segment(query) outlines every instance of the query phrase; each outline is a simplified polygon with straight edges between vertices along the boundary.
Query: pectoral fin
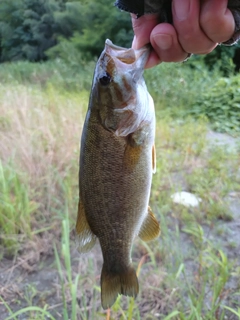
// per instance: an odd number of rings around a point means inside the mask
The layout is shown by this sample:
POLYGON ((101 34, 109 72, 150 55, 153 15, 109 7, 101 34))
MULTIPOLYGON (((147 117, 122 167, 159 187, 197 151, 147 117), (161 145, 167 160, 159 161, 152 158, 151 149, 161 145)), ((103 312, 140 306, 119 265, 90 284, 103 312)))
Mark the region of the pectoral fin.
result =
POLYGON ((144 221, 142 225, 139 233, 139 237, 144 241, 150 241, 156 238, 160 235, 160 226, 153 213, 149 205, 148 210, 148 214, 144 221))
POLYGON ((76 227, 77 240, 79 247, 79 251, 82 253, 88 252, 94 245, 96 241, 96 236, 93 234, 87 221, 84 207, 80 200, 79 199, 78 210, 78 214, 77 218, 76 227))
POLYGON ((135 167, 138 163, 143 151, 143 147, 147 136, 147 132, 143 129, 145 128, 140 128, 140 129, 133 133, 134 134, 129 134, 127 138, 127 142, 124 154, 124 166, 129 168, 130 169, 134 169, 135 167))
POLYGON ((142 147, 133 147, 128 143, 126 146, 124 154, 123 163, 124 167, 130 169, 128 170, 133 170, 136 166, 138 163, 142 153, 142 147))

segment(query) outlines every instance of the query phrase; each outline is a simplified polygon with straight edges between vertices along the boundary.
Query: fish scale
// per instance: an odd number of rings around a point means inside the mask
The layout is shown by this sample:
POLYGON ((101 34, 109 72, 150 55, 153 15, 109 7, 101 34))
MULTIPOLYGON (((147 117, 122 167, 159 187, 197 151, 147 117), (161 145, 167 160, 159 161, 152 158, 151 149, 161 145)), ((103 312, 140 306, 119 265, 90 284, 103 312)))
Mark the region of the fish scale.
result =
POLYGON ((143 72, 150 50, 147 46, 139 50, 127 49, 115 46, 110 40, 106 40, 105 47, 96 65, 88 108, 81 139, 79 183, 80 191, 76 231, 80 252, 87 252, 93 247, 98 237, 103 256, 103 266, 101 276, 101 301, 104 309, 111 307, 119 294, 137 297, 139 287, 136 272, 132 266, 131 255, 132 244, 137 235, 146 241, 156 238, 160 233, 159 224, 148 206, 151 186, 152 174, 155 168, 155 151, 154 147, 155 125, 155 116, 153 102, 147 90, 143 77, 143 72))

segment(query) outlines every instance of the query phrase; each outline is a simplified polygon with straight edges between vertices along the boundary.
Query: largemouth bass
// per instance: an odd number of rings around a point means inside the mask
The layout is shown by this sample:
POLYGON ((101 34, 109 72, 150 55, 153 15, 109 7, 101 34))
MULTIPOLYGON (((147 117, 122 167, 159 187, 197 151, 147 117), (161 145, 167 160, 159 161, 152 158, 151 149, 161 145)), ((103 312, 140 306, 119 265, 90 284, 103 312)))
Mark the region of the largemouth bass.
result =
POLYGON ((127 49, 115 46, 110 40, 106 40, 105 47, 97 63, 94 75, 89 104, 81 139, 79 183, 80 189, 80 195, 76 228, 80 252, 86 252, 92 248, 98 237, 104 260, 101 276, 101 300, 103 309, 111 307, 119 294, 136 297, 139 290, 138 280, 134 269, 131 264, 131 251, 133 240, 137 236, 146 241, 156 238, 160 233, 160 227, 148 204, 150 193, 152 174, 155 169, 155 150, 154 146, 155 128, 155 116, 153 100, 147 90, 143 77, 144 67, 150 51, 148 45, 139 50, 127 49))

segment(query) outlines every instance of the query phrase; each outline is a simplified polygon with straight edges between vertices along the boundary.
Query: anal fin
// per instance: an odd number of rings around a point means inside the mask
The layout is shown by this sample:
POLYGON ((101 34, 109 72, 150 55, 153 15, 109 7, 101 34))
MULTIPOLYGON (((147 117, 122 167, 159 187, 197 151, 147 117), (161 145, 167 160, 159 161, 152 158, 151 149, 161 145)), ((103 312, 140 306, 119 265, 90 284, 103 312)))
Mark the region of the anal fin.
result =
POLYGON ((87 221, 84 207, 80 200, 79 199, 78 210, 78 214, 77 218, 76 227, 75 228, 77 237, 77 241, 79 248, 78 247, 79 252, 83 253, 87 252, 92 249, 92 248, 95 244, 96 240, 96 236, 93 234, 87 221))
POLYGON ((141 227, 139 234, 138 234, 140 238, 144 241, 150 241, 156 238, 160 235, 160 226, 153 213, 149 205, 148 209, 148 213, 141 227))

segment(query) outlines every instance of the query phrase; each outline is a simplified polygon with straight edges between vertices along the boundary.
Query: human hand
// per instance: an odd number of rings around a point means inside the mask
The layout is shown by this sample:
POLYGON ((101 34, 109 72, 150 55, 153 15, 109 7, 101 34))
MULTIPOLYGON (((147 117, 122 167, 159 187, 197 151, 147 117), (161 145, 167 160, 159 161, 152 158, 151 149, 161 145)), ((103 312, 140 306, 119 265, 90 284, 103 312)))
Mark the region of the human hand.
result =
POLYGON ((142 16, 138 19, 132 14, 132 23, 135 36, 133 42, 132 47, 136 49, 140 48, 150 42, 153 48, 145 68, 150 68, 162 62, 176 62, 185 60, 190 53, 199 54, 206 54, 212 51, 217 45, 230 39, 234 32, 235 24, 231 11, 227 8, 228 0, 172 0, 172 5, 173 25, 166 23, 158 23, 158 15, 154 14, 142 16))

